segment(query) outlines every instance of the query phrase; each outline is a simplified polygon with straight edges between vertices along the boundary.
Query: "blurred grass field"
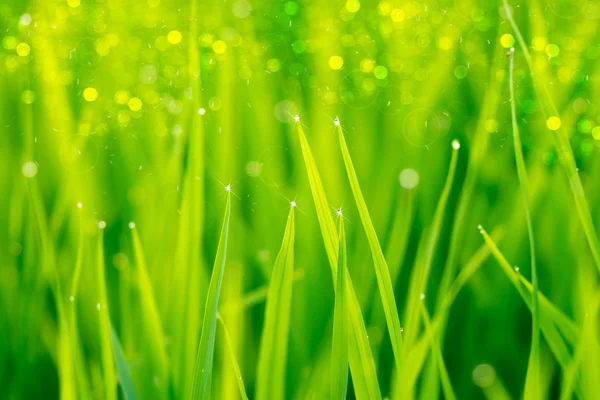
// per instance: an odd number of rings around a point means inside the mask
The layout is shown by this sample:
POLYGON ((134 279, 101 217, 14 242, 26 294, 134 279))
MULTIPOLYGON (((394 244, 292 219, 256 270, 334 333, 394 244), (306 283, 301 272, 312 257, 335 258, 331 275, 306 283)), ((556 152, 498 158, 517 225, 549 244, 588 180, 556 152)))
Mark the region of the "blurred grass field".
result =
POLYGON ((600 4, 595 0, 346 0, 225 0, 0 0, 0 399, 382 399, 596 399, 600 397, 600 251, 596 231, 600 221, 600 4))

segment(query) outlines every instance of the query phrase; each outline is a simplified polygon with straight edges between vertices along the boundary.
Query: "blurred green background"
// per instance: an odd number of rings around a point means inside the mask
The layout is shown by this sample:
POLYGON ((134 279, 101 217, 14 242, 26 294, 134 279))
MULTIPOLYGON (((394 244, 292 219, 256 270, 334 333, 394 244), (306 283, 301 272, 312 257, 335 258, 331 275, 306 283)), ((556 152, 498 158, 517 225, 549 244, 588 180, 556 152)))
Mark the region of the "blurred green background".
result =
MULTIPOLYGON (((314 154, 332 210, 342 207, 346 220, 349 268, 368 332, 383 397, 394 392, 394 363, 367 239, 358 215, 339 148, 334 119, 339 116, 372 220, 392 274, 401 322, 404 317, 410 278, 421 246, 426 245, 449 166, 454 138, 460 142, 456 174, 444 212, 424 302, 433 316, 443 296, 444 272, 451 281, 468 262, 482 263, 453 304, 441 337, 443 358, 458 399, 521 398, 524 386, 531 339, 531 313, 486 247, 476 226, 481 225, 494 235, 505 257, 531 281, 525 214, 514 160, 506 51, 515 46, 515 101, 529 177, 540 290, 580 327, 597 295, 597 270, 574 203, 570 185, 546 119, 535 85, 544 84, 557 109, 596 227, 600 216, 600 109, 597 101, 600 89, 600 3, 586 0, 522 0, 509 2, 532 57, 531 72, 500 1, 467 0, 383 1, 147 0, 0 0, 0 379, 0 399, 56 398, 60 397, 60 308, 67 306, 79 254, 82 271, 74 300, 81 355, 78 366, 91 399, 105 398, 97 304, 101 303, 96 269, 98 255, 105 261, 107 305, 139 398, 185 398, 193 371, 208 281, 217 249, 228 183, 233 193, 226 269, 220 306, 250 399, 254 397, 257 359, 264 319, 264 296, 282 239, 290 202, 297 201, 295 259, 285 398, 327 398, 327 376, 318 371, 319 361, 330 354, 333 283, 293 117, 298 115, 314 154), (163 329, 169 364, 166 381, 158 379, 152 366, 153 348, 143 316, 145 299, 135 281, 136 261, 129 222, 135 222, 163 329), (103 249, 98 249, 98 221, 105 221, 103 249)), ((240 396, 221 331, 217 338, 211 398, 230 399, 240 396)), ((545 398, 558 398, 564 373, 543 339, 541 385, 545 398)), ((595 386, 584 379, 598 375, 599 357, 583 364, 581 398, 594 398, 595 386)), ((598 327, 589 337, 591 353, 598 355, 598 327)), ((414 393, 427 398, 420 384, 428 372, 425 367, 414 393)))

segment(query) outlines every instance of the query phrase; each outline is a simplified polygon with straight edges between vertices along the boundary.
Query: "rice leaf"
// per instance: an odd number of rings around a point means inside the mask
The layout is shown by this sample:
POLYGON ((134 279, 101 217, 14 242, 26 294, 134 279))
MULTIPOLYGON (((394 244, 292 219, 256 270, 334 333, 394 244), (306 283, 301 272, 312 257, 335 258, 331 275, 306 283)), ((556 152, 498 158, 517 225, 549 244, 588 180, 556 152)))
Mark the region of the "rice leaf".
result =
POLYGON ((285 398, 285 378, 289 332, 293 277, 294 259, 295 225, 295 207, 291 206, 289 212, 282 245, 274 264, 266 302, 265 320, 259 353, 256 383, 256 398, 265 400, 279 398, 285 398))
POLYGON ((125 400, 136 400, 137 396, 130 373, 130 371, 120 343, 113 326, 110 323, 110 330, 112 346, 116 365, 116 370, 117 378, 121 386, 125 400))
POLYGON ((383 307, 386 319, 395 359, 397 366, 401 365, 401 361, 403 349, 400 320, 394 294, 394 290, 387 263, 384 256, 373 224, 368 211, 358 180, 339 120, 336 119, 336 124, 341 151, 345 163, 345 167, 358 211, 364 228, 366 233, 372 256, 383 307))
POLYGON ((224 219, 213 269, 208 290, 204 314, 201 337, 198 349, 192 395, 192 400, 202 400, 210 398, 210 386, 212 374, 217 321, 218 305, 225 268, 230 218, 231 198, 231 192, 227 190, 227 196, 224 219))
MULTIPOLYGON (((382 398, 379 386, 372 353, 368 339, 368 336, 359 303, 354 290, 350 276, 346 273, 346 280, 348 300, 348 314, 353 333, 349 338, 349 346, 348 351, 350 368, 352 375, 352 380, 357 399, 365 399, 374 400, 382 398)), ((318 170, 301 124, 295 125, 299 138, 303 156, 322 234, 334 281, 336 282, 338 257, 338 236, 318 170)))
MULTIPOLYGON (((555 313, 550 306, 550 301, 544 298, 543 294, 539 293, 540 301, 540 307, 539 311, 540 319, 540 327, 550 348, 560 365, 564 368, 569 364, 572 358, 565 341, 556 328, 555 324, 560 323, 556 321, 555 313)), ((480 231, 486 243, 507 277, 515 287, 530 310, 532 310, 532 297, 521 283, 518 271, 513 270, 510 265, 491 238, 481 226, 480 231)))
POLYGON ((439 368, 440 378, 445 399, 450 400, 456 400, 456 396, 452 387, 448 372, 445 365, 439 343, 434 332, 433 331, 430 318, 423 302, 420 302, 420 309, 423 319, 425 327, 425 334, 429 339, 431 348, 433 352, 433 356, 437 362, 439 368))
MULTIPOLYGON (((561 126, 557 130, 552 130, 558 154, 561 154, 561 161, 570 185, 579 219, 581 223, 597 269, 600 271, 600 244, 594 226, 592 217, 589 206, 587 202, 571 146, 569 137, 561 126)), ((506 16, 510 23, 528 64, 533 83, 533 87, 542 107, 542 110, 546 121, 553 116, 558 116, 559 114, 546 85, 545 80, 538 77, 527 45, 515 20, 507 0, 503 0, 506 16)))
POLYGON ((116 389, 117 385, 112 343, 110 319, 106 287, 103 242, 103 237, 105 222, 99 222, 97 245, 97 268, 96 273, 98 302, 97 305, 99 319, 100 335, 101 362, 105 389, 105 398, 108 400, 116 400, 117 396, 116 389))
POLYGON ((161 392, 165 392, 167 385, 167 357, 165 345, 165 337, 160 315, 155 298, 152 284, 148 275, 144 253, 137 229, 133 223, 130 223, 132 237, 137 270, 137 281, 140 293, 142 312, 142 317, 145 325, 144 330, 150 343, 150 352, 152 356, 154 375, 158 378, 161 392))
POLYGON ((347 257, 345 231, 343 222, 344 216, 339 216, 339 239, 338 262, 335 298, 331 363, 330 376, 330 399, 345 399, 348 382, 348 341, 347 334, 348 330, 347 315, 347 308, 345 275, 347 268, 347 257))
POLYGON ((530 353, 529 364, 526 381, 525 398, 531 399, 535 399, 539 398, 540 376, 540 335, 538 301, 538 284, 535 251, 535 244, 530 206, 529 193, 529 186, 518 126, 516 112, 516 100, 514 90, 514 54, 511 50, 509 58, 509 80, 511 111, 511 116, 513 136, 515 156, 520 187, 524 205, 530 249, 532 281, 533 285, 532 317, 532 341, 530 353))
POLYGON ((241 398, 244 400, 248 400, 248 398, 243 380, 240 369, 231 341, 230 336, 223 319, 219 313, 217 316, 217 318, 220 323, 223 330, 232 366, 236 375, 236 379, 240 393, 241 398))

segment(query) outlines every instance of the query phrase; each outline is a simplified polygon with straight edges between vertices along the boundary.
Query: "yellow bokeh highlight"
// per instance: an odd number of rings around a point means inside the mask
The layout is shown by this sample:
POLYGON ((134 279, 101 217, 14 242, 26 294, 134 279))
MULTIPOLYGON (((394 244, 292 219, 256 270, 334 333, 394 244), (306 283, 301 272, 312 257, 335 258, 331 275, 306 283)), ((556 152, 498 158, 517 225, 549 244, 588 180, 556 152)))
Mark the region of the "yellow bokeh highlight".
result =
POLYGON ((167 34, 167 38, 168 42, 175 45, 180 43, 182 39, 182 33, 176 30, 172 30, 167 34))
POLYGON ((453 45, 452 39, 450 37, 444 36, 442 37, 440 37, 438 41, 438 47, 443 50, 448 50, 452 49, 453 45))
POLYGON ((359 11, 360 7, 361 6, 359 1, 357 0, 348 0, 345 5, 346 10, 351 13, 355 13, 359 11))
POLYGON ((500 39, 501 45, 505 48, 510 48, 514 45, 515 41, 515 38, 510 34, 503 34, 500 39))
POLYGON ((67 0, 67 3, 69 7, 75 8, 80 6, 81 2, 81 0, 67 0))
POLYGON ((30 104, 34 102, 35 98, 35 94, 34 92, 30 90, 25 90, 27 91, 22 92, 21 98, 24 103, 26 104, 30 104))
POLYGON ((139 98, 135 97, 134 97, 129 100, 128 105, 131 111, 138 111, 142 109, 142 102, 139 98))
POLYGON ((127 104, 127 101, 128 103, 130 97, 128 92, 124 90, 119 90, 115 93, 114 98, 115 102, 122 105, 127 104))
POLYGON ((97 99, 98 95, 98 93, 96 89, 91 87, 87 87, 83 92, 83 96, 86 101, 91 102, 95 101, 97 99))
POLYGON ((405 18, 405 12, 401 9, 397 9, 399 8, 392 10, 390 14, 392 21, 396 22, 400 22, 404 20, 405 18))
POLYGON ((597 126, 592 129, 592 135, 595 140, 600 140, 600 126, 597 126))
POLYGON ((386 1, 383 1, 379 3, 377 7, 378 11, 379 14, 383 16, 390 14, 390 13, 392 9, 392 5, 390 2, 386 1))
POLYGON ((532 42, 533 47, 535 51, 544 51, 544 50, 548 43, 547 38, 542 36, 535 36, 532 42))
POLYGON ((548 117, 547 123, 546 121, 548 129, 555 131, 559 129, 561 126, 561 121, 559 117, 553 116, 549 118, 548 117))
POLYGON ((338 70, 342 68, 344 63, 342 57, 335 55, 337 56, 332 56, 329 60, 329 66, 334 70, 338 70))
POLYGON ((559 55, 560 51, 559 47, 557 45, 553 44, 550 44, 545 47, 545 51, 548 57, 556 57, 559 55))
POLYGON ((216 54, 221 54, 225 53, 226 49, 227 49, 227 45, 224 41, 220 40, 218 40, 214 42, 212 46, 213 50, 216 54))
POLYGON ((371 59, 366 58, 362 60, 360 64, 360 70, 365 73, 370 73, 374 70, 375 66, 375 61, 371 59))
POLYGON ((21 43, 16 46, 16 48, 17 54, 20 56, 26 56, 30 54, 30 46, 26 43, 21 43))

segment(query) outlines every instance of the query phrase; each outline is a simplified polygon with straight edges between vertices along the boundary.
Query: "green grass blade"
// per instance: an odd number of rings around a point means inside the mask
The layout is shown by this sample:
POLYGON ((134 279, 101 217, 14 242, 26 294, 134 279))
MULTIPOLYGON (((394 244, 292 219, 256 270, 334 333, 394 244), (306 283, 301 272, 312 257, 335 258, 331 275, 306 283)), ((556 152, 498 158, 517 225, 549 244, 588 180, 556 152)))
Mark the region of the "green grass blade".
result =
POLYGON ((458 151, 460 147, 459 141, 455 140, 451 143, 453 149, 446 180, 434 214, 433 221, 430 227, 428 234, 423 236, 427 241, 420 255, 415 263, 415 267, 412 272, 407 307, 405 341, 407 346, 413 343, 417 336, 419 324, 419 318, 420 314, 419 309, 420 297, 424 295, 428 280, 443 221, 445 210, 454 179, 458 157, 458 151))
POLYGON ((148 275, 144 253, 137 229, 133 223, 129 224, 132 236, 135 258, 137 266, 137 282, 140 293, 142 317, 145 325, 144 330, 150 343, 150 351, 154 366, 154 375, 158 378, 161 392, 165 391, 168 385, 167 378, 167 358, 165 344, 165 336, 151 281, 148 275))
POLYGON ((231 341, 230 336, 223 319, 219 313, 217 316, 223 330, 232 366, 236 375, 236 379, 240 393, 241 398, 244 400, 248 400, 247 392, 246 391, 241 372, 231 341))
POLYGON ((275 261, 269 286, 265 312, 265 320, 259 353, 256 383, 256 400, 264 399, 285 398, 285 378, 289 332, 293 277, 294 259, 295 225, 295 207, 291 206, 290 209, 281 248, 275 261))
POLYGON ((113 326, 109 321, 112 347, 116 364, 116 372, 117 378, 122 388, 125 400, 136 400, 137 396, 130 373, 130 370, 123 352, 122 348, 113 326))
POLYGON ((535 244, 531 214, 529 196, 529 186, 519 131, 517 123, 516 108, 516 100, 514 90, 514 54, 511 50, 509 58, 509 79, 512 127, 515 156, 520 187, 524 205, 530 249, 532 282, 533 286, 532 317, 532 340, 528 370, 526 382, 525 397, 528 399, 537 399, 540 395, 539 391, 540 383, 540 334, 538 300, 538 283, 535 250, 535 244))
POLYGON ((105 267, 104 260, 103 239, 104 229, 106 225, 105 221, 100 221, 98 225, 97 254, 97 287, 98 301, 97 305, 99 318, 100 336, 101 358, 102 369, 105 388, 105 398, 108 400, 117 400, 116 387, 117 385, 115 367, 115 361, 113 357, 113 348, 111 336, 110 316, 109 312, 105 276, 105 267))
POLYGON ((215 342, 218 305, 225 268, 228 236, 229 231, 231 200, 231 192, 227 190, 227 198, 224 218, 215 261, 209 285, 203 321, 201 338, 198 349, 192 395, 192 400, 202 400, 210 398, 210 383, 212 375, 215 342))
POLYGON ((336 282, 334 317, 333 328, 332 351, 330 378, 330 395, 332 400, 337 399, 345 399, 348 385, 348 341, 347 334, 348 330, 347 315, 346 285, 345 278, 347 267, 347 257, 345 231, 343 222, 344 216, 339 216, 339 240, 338 263, 336 282))
MULTIPOLYGON (((596 267, 600 272, 600 246, 597 235, 595 231, 592 217, 589 206, 587 202, 568 136, 560 126, 559 129, 551 131, 553 132, 558 153, 561 154, 562 164, 570 184, 578 215, 588 242, 596 267)), ((551 116, 558 116, 559 114, 546 85, 544 79, 538 79, 535 73, 535 69, 533 63, 528 47, 514 18, 507 0, 503 0, 506 15, 514 31, 527 62, 534 85, 534 89, 542 107, 546 122, 551 116)))
POLYGON ((433 356, 437 362, 439 370, 440 378, 445 399, 450 400, 456 400, 456 396, 452 387, 448 372, 445 365, 439 343, 434 332, 433 331, 430 318, 423 302, 420 302, 420 309, 425 327, 425 334, 429 339, 431 347, 433 351, 433 356))
POLYGON ((345 167, 358 211, 364 228, 366 233, 372 256, 383 307, 386 319, 395 359, 397 366, 401 365, 401 361, 403 349, 400 320, 394 294, 394 290, 387 263, 384 256, 373 224, 368 211, 358 180, 339 120, 336 118, 336 123, 341 152, 345 163, 345 167))
MULTIPOLYGON (((569 364, 572 358, 567 346, 555 325, 557 322, 554 311, 552 311, 553 307, 549 307, 550 301, 544 298, 543 294, 539 293, 540 303, 539 316, 540 314, 540 327, 550 348, 560 365, 564 368, 569 364)), ((481 226, 480 231, 486 243, 507 277, 515 287, 530 310, 532 310, 532 296, 521 283, 518 271, 513 270, 510 265, 491 238, 481 226)))
MULTIPOLYGON (((381 395, 372 354, 364 321, 358 300, 355 293, 350 276, 346 273, 346 280, 348 300, 348 314, 353 333, 349 338, 349 347, 348 351, 350 368, 352 375, 352 380, 357 399, 367 399, 371 400, 380 399, 381 395)), ((334 281, 337 275, 338 247, 338 236, 335 225, 317 168, 301 124, 295 124, 297 130, 304 160, 322 234, 334 281)))

